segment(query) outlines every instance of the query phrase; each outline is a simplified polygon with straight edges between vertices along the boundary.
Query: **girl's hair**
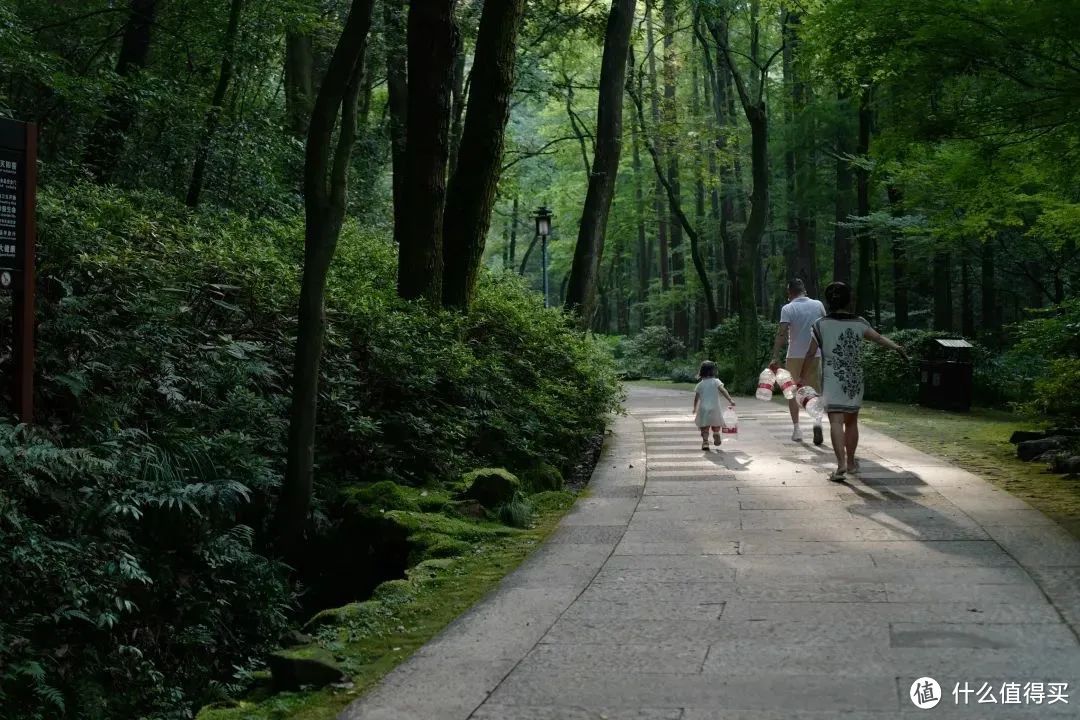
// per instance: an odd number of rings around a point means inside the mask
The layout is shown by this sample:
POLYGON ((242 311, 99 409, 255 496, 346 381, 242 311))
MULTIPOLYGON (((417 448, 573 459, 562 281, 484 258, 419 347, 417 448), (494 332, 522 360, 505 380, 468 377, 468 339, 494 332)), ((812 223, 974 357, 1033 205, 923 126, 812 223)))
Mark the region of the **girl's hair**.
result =
POLYGON ((830 313, 836 313, 847 309, 851 300, 851 288, 843 282, 836 281, 826 287, 825 292, 825 297, 827 308, 830 313))
POLYGON ((714 378, 717 376, 718 369, 715 362, 706 360, 702 363, 699 369, 699 379, 714 378))

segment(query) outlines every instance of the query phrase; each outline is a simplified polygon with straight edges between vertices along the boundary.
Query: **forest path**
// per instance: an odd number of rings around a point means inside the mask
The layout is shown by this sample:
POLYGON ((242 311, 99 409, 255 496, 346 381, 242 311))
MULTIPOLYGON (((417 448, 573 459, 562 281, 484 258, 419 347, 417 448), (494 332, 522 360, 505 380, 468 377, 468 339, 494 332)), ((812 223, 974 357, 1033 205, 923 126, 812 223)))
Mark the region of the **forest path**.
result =
POLYGON ((790 420, 782 405, 741 400, 739 438, 722 452, 703 452, 690 416, 691 395, 685 391, 634 387, 592 478, 589 496, 580 500, 552 537, 493 592, 343 713, 345 720, 800 720, 881 720, 922 716, 908 696, 914 679, 930 675, 940 684, 942 697, 932 717, 1005 718, 1076 716, 1080 692, 1080 544, 1036 510, 967 472, 864 427, 860 447, 862 472, 847 485, 829 482, 832 449, 790 441, 790 420), (1068 683, 1069 703, 1050 703, 1049 683, 1068 683), (1044 682, 1042 706, 1021 691, 1028 682, 1044 682), (955 705, 953 689, 971 688, 967 707, 955 705), (977 703, 985 684, 993 690, 996 707, 977 703), (1018 683, 1019 704, 1001 707, 1013 689, 1005 683, 1018 683))

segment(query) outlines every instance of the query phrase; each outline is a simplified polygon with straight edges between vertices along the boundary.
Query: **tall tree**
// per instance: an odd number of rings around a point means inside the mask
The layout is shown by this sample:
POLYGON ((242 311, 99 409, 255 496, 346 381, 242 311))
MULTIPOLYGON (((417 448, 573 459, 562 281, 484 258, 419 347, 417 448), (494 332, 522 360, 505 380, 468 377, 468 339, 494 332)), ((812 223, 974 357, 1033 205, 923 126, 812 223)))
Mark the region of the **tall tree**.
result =
MULTIPOLYGON (((658 265, 662 292, 666 293, 671 285, 670 259, 668 229, 668 215, 665 211, 665 194, 660 182, 655 182, 654 187, 654 214, 657 223, 658 265)), ((652 11, 653 0, 646 2, 646 35, 650 88, 650 105, 652 125, 655 132, 659 133, 661 125, 661 116, 656 63, 657 45, 655 41, 652 11)), ((645 127, 642 123, 643 134, 645 127)), ((657 151, 662 152, 660 147, 657 151)))
POLYGON ((509 117, 510 98, 515 78, 517 38, 524 8, 524 0, 504 0, 485 3, 480 21, 472 73, 470 93, 457 161, 448 188, 443 242, 445 263, 443 285, 443 301, 446 306, 469 309, 483 253, 501 170, 505 126, 509 117))
POLYGON ((706 13, 705 17, 717 46, 729 71, 751 131, 751 164, 752 186, 750 202, 751 209, 739 243, 738 275, 739 289, 738 301, 739 335, 737 381, 749 383, 755 373, 760 360, 759 329, 755 296, 755 268, 759 263, 761 243, 768 217, 769 199, 768 117, 765 99, 765 86, 771 64, 782 51, 782 45, 763 62, 759 59, 757 50, 760 36, 760 0, 751 0, 751 77, 757 82, 750 84, 735 59, 736 55, 728 42, 726 28, 722 28, 711 13, 706 13))
POLYGON ((788 181, 788 228, 795 238, 794 269, 792 274, 802 278, 811 297, 818 296, 818 276, 814 219, 808 196, 808 190, 813 181, 813 169, 807 148, 814 145, 814 127, 806 112, 809 89, 799 47, 799 28, 802 22, 802 11, 787 7, 782 10, 782 30, 784 39, 783 70, 789 96, 787 119, 796 136, 789 140, 785 155, 785 165, 788 181))
POLYGON ((286 109, 286 124, 290 132, 298 138, 306 138, 315 96, 314 45, 311 33, 303 29, 291 28, 286 33, 283 83, 286 109))
POLYGON ((206 115, 202 136, 196 150, 195 160, 186 200, 188 207, 196 207, 199 203, 204 184, 206 166, 210 151, 221 120, 226 96, 235 71, 235 52, 244 0, 231 0, 228 21, 223 43, 223 52, 217 81, 211 103, 206 115))
MULTIPOLYGON (((669 247, 672 286, 682 289, 686 284, 684 251, 683 246, 683 226, 679 217, 681 210, 681 190, 678 136, 677 80, 678 74, 675 41, 677 29, 677 0, 663 0, 663 81, 662 124, 658 131, 665 149, 667 183, 665 187, 668 197, 669 230, 670 234, 669 247)), ((689 340, 689 318, 685 293, 678 292, 673 314, 673 328, 675 335, 685 342, 689 340)))
POLYGON ((869 155, 872 126, 871 87, 867 82, 862 89, 858 113, 858 143, 857 152, 859 160, 856 170, 857 186, 857 215, 864 220, 858 227, 858 272, 856 288, 856 305, 858 314, 867 314, 874 305, 875 289, 873 270, 873 238, 868 224, 865 220, 870 214, 870 159, 869 155))
POLYGON ((298 310, 298 322, 286 467, 275 518, 277 546, 290 560, 298 557, 312 496, 319 371, 326 324, 324 304, 327 274, 335 252, 345 214, 349 165, 357 129, 357 99, 361 88, 374 0, 353 0, 341 36, 334 51, 315 102, 309 126, 304 169, 305 233, 304 262, 298 310))
POLYGON ((406 212, 403 195, 405 175, 405 160, 408 102, 407 69, 406 7, 403 0, 382 0, 386 70, 388 126, 391 148, 393 217, 398 218, 406 212))
POLYGON ((446 176, 449 157, 449 133, 454 60, 460 40, 453 18, 454 0, 432 0, 425 2, 411 1, 408 19, 408 89, 406 140, 402 186, 402 207, 396 208, 395 235, 399 248, 398 293, 404 299, 424 298, 438 306, 442 299, 444 206, 446 193, 446 176))
POLYGON ((566 307, 580 315, 587 327, 595 306, 597 277, 602 256, 608 214, 614 192, 621 152, 623 96, 630 39, 636 2, 632 0, 613 0, 607 23, 600 75, 596 133, 596 150, 583 209, 565 301, 566 307))
POLYGON ((115 71, 121 83, 120 87, 112 90, 104 101, 105 115, 98 124, 87 145, 87 164, 94 178, 100 182, 107 182, 113 173, 124 139, 134 120, 135 105, 125 92, 123 86, 127 79, 146 66, 151 47, 152 31, 155 23, 159 0, 129 0, 128 11, 115 71))
MULTIPOLYGON (((646 301, 650 281, 651 255, 647 238, 645 218, 644 179, 640 152, 641 136, 639 119, 635 116, 631 123, 634 179, 635 216, 637 236, 636 253, 637 266, 635 295, 638 311, 638 325, 643 328, 646 324, 646 301)), ((628 61, 628 73, 634 72, 635 65, 633 47, 631 44, 628 61)))
POLYGON ((837 123, 835 140, 836 174, 834 225, 834 247, 833 280, 851 285, 852 245, 852 233, 850 222, 853 179, 851 164, 852 147, 849 124, 846 118, 850 102, 850 92, 843 89, 837 95, 839 119, 837 123))
MULTIPOLYGON (((893 286, 893 300, 895 319, 895 325, 897 329, 906 329, 909 324, 909 302, 906 252, 902 233, 893 230, 891 241, 893 286)), ((890 185, 887 190, 892 215, 896 217, 902 215, 902 191, 896 185, 890 185)))

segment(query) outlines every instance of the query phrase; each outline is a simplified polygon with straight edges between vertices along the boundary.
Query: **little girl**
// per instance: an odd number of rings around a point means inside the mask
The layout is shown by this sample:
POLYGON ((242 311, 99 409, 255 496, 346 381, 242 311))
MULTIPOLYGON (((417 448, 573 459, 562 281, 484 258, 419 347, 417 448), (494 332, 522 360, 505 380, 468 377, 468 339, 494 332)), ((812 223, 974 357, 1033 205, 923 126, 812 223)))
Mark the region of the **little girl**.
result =
POLYGON ((711 427, 713 434, 713 442, 718 447, 721 443, 721 430, 723 426, 722 411, 720 400, 721 394, 734 407, 734 402, 724 385, 717 377, 717 365, 711 361, 704 361, 700 367, 699 372, 700 383, 696 384, 694 402, 695 424, 699 427, 702 440, 702 450, 709 450, 708 435, 711 427))

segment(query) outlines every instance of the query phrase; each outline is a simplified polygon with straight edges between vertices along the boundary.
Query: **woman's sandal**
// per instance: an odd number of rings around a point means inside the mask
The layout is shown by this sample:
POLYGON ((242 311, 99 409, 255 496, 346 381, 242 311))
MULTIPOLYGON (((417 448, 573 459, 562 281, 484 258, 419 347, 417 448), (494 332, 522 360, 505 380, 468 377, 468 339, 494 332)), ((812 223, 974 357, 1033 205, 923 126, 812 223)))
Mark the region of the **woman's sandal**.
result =
POLYGON ((837 470, 829 475, 829 480, 835 482, 841 483, 846 481, 847 470, 837 470))

